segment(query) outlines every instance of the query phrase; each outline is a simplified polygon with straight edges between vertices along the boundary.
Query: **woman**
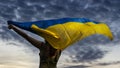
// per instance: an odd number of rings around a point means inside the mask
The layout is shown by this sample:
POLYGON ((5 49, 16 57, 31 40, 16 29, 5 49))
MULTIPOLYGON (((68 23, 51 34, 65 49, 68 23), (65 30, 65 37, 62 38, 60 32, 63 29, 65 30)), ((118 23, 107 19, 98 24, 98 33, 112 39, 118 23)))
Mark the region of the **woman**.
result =
POLYGON ((45 43, 33 38, 29 36, 21 30, 19 30, 21 29, 13 25, 9 24, 8 23, 8 28, 11 29, 12 29, 18 34, 28 41, 29 42, 34 46, 40 50, 40 55, 39 53, 40 59, 40 63, 39 68, 56 68, 57 67, 57 63, 59 58, 61 54, 61 51, 53 48, 46 40, 45 43))

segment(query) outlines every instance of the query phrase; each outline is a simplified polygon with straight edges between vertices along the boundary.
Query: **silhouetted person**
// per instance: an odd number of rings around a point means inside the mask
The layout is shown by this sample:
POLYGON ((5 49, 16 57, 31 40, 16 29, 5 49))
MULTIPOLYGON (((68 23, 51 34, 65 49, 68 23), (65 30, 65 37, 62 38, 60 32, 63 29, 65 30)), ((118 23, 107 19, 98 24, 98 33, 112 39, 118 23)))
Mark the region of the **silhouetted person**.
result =
POLYGON ((29 36, 17 27, 13 25, 9 24, 8 27, 9 29, 13 29, 14 31, 25 39, 29 42, 34 46, 40 50, 39 57, 40 55, 40 63, 39 68, 57 68, 57 63, 59 58, 61 54, 61 50, 54 49, 46 40, 45 43, 33 38, 29 36))

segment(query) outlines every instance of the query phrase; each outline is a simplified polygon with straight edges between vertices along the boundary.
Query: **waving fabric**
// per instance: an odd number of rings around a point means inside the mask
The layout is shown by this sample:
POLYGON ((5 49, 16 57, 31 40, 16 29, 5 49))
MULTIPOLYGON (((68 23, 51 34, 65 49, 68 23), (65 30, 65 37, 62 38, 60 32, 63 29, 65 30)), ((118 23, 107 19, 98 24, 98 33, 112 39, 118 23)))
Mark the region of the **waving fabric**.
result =
POLYGON ((106 24, 99 22, 95 22, 95 21, 84 18, 61 18, 63 19, 47 20, 40 21, 34 22, 29 22, 21 23, 10 21, 7 22, 10 24, 12 24, 25 30, 27 30, 37 34, 40 36, 41 36, 47 40, 51 45, 53 47, 56 49, 62 49, 60 50, 64 49, 74 43, 79 40, 81 40, 91 35, 96 34, 101 34, 107 37, 112 40, 113 38, 112 34, 109 28, 106 24))

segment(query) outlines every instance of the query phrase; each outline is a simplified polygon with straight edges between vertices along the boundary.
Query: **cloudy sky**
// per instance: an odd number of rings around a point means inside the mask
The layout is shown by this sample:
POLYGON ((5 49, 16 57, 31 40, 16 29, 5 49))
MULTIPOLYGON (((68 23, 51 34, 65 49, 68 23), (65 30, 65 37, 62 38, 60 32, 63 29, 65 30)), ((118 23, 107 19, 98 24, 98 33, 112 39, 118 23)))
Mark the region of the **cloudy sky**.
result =
MULTIPOLYGON (((34 47, 28 42, 18 35, 13 31, 8 29, 6 21, 11 20, 23 22, 28 21, 34 21, 51 19, 60 18, 70 17, 87 18, 97 21, 106 23, 110 28, 114 36, 114 40, 112 41, 111 41, 107 38, 101 35, 95 35, 88 37, 85 39, 76 43, 64 50, 62 54, 58 63, 58 68, 106 68, 119 68, 120 66, 120 53, 119 55, 120 49, 120 28, 119 30, 120 25, 119 20, 120 22, 120 7, 119 9, 120 4, 120 0, 0 0, 0 48, 0 68, 34 68, 32 67, 38 68, 39 64, 39 58, 38 53, 39 55, 39 50, 34 47)), ((29 32, 25 31, 27 33, 31 36, 38 39, 42 41, 44 41, 44 39, 33 34, 29 32)))

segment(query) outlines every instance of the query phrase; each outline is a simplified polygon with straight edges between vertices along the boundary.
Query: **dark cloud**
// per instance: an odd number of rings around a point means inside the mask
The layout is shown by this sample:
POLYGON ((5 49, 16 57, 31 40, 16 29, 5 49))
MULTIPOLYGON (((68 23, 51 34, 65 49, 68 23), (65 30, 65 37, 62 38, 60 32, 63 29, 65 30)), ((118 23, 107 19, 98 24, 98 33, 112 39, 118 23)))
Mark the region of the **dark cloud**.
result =
POLYGON ((67 68, 89 68, 90 66, 81 65, 79 66, 74 66, 64 67, 67 68))
POLYGON ((104 66, 111 65, 120 64, 120 61, 116 61, 114 62, 102 63, 97 64, 97 65, 104 66))
POLYGON ((90 46, 92 45, 88 46, 90 45, 86 45, 84 46, 80 46, 75 48, 75 50, 77 50, 75 55, 73 58, 72 56, 70 57, 74 59, 75 57, 76 59, 72 61, 74 62, 85 62, 90 63, 99 59, 103 58, 104 56, 107 52, 107 51, 102 50, 96 46, 90 46))

